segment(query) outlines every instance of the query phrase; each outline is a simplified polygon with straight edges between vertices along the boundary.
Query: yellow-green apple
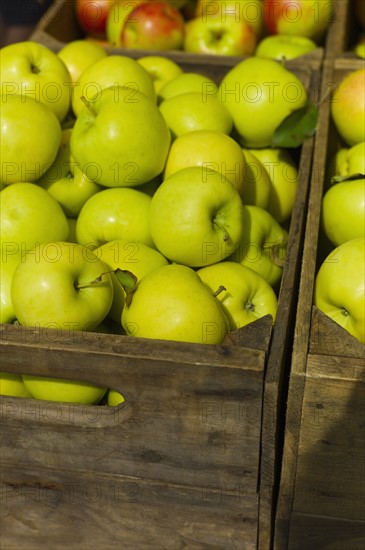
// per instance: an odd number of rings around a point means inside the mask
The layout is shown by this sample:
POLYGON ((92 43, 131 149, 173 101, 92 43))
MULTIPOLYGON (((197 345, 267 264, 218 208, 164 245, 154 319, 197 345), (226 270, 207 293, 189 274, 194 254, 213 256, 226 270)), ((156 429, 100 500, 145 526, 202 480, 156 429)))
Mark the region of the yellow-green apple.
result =
POLYGON ((340 136, 348 146, 352 146, 365 140, 365 126, 364 122, 365 116, 365 68, 355 70, 351 70, 346 76, 344 76, 333 94, 331 104, 331 115, 338 132, 340 136))
POLYGON ((117 86, 102 90, 99 97, 91 104, 87 104, 78 117, 73 128, 70 142, 72 158, 78 163, 82 171, 88 173, 88 169, 93 168, 97 171, 93 181, 107 187, 135 187, 148 182, 162 172, 165 164, 171 141, 171 135, 167 124, 158 106, 150 99, 140 91, 117 86))
POLYGON ((205 169, 208 177, 211 171, 221 173, 226 178, 230 180, 242 196, 245 183, 245 157, 240 146, 233 138, 222 132, 205 130, 196 130, 183 135, 175 139, 170 148, 164 171, 164 177, 166 178, 179 170, 191 166, 200 166, 205 169))
POLYGON ((160 103, 159 108, 171 132, 173 139, 192 131, 201 130, 208 130, 221 132, 229 135, 232 130, 233 123, 231 113, 222 102, 214 95, 203 96, 201 92, 188 92, 164 100, 160 103))
POLYGON ((288 221, 291 215, 295 201, 298 185, 298 169, 294 158, 288 149, 280 148, 271 148, 253 149, 249 150, 261 163, 268 173, 271 185, 268 204, 266 208, 269 213, 280 223, 288 221))
POLYGON ((360 58, 365 59, 365 35, 359 39, 357 43, 354 47, 354 50, 353 50, 356 56, 360 58))
POLYGON ((60 241, 56 241, 38 245, 27 253, 23 261, 18 264, 13 275, 11 286, 11 297, 16 317, 21 325, 45 327, 71 331, 91 330, 99 325, 106 316, 111 306, 113 297, 113 288, 111 278, 104 263, 89 249, 79 244, 60 241))
POLYGON ((183 50, 187 52, 201 54, 231 56, 239 56, 252 55, 256 49, 257 38, 253 29, 245 20, 224 19, 219 16, 207 16, 204 21, 201 17, 193 18, 185 23, 185 32, 183 46, 183 50))
MULTIPOLYGON (((107 242, 94 250, 94 252, 106 265, 111 272, 117 269, 117 268, 131 272, 139 280, 152 271, 160 267, 169 263, 168 261, 161 253, 141 242, 125 239, 120 239, 107 242)), ((125 293, 123 288, 113 273, 111 273, 113 285, 113 302, 108 314, 108 316, 118 323, 121 323, 121 316, 125 301, 125 293)))
POLYGON ((47 105, 61 121, 65 118, 70 108, 71 92, 71 77, 63 61, 49 48, 42 44, 31 41, 25 41, 7 45, 0 50, 0 78, 2 89, 2 94, 7 97, 18 94, 24 97, 32 97, 35 102, 47 105))
POLYGON ((97 193, 88 199, 79 213, 76 224, 76 238, 79 243, 92 249, 96 248, 107 242, 122 239, 141 242, 149 246, 153 246, 149 225, 149 211, 152 198, 148 195, 136 189, 126 188, 115 188, 113 189, 105 189, 97 193))
POLYGON ((105 38, 106 34, 106 24, 109 12, 115 0, 75 0, 74 5, 76 19, 82 30, 88 35, 101 39, 105 38))
POLYGON ((213 293, 221 286, 225 287, 217 296, 229 321, 231 332, 250 323, 266 315, 271 315, 274 323, 276 316, 278 304, 276 295, 269 283, 260 275, 248 267, 232 261, 224 261, 199 269, 197 273, 201 279, 213 293))
POLYGON ((107 56, 107 51, 99 44, 90 40, 80 39, 75 39, 63 46, 57 53, 58 57, 63 61, 70 75, 72 83, 77 83, 83 71, 87 69, 93 63, 107 56))
POLYGON ((220 83, 218 96, 222 104, 226 106, 232 116, 234 124, 242 146, 250 148, 262 148, 271 146, 274 132, 287 116, 307 105, 307 92, 303 83, 294 73, 283 66, 279 61, 254 56, 243 60, 229 70, 220 83))
POLYGON ((10 247, 3 246, 1 250, 0 273, 0 323, 13 323, 16 319, 11 299, 11 283, 14 272, 18 264, 21 260, 22 256, 20 251, 18 251, 18 246, 13 245, 12 254, 6 254, 10 247), (17 252, 13 252, 15 248, 17 252))
POLYGON ((16 397, 29 398, 33 397, 26 388, 23 382, 21 375, 12 373, 0 372, 0 395, 4 395, 16 397))
POLYGON ((183 70, 176 62, 169 58, 159 55, 146 55, 148 56, 143 56, 137 59, 138 63, 140 63, 148 73, 152 79, 157 97, 158 97, 160 89, 168 82, 177 76, 183 74, 183 70))
MULTIPOLYGON (((54 162, 47 172, 36 182, 43 187, 53 197, 60 203, 67 217, 71 217, 76 218, 85 202, 93 195, 104 188, 87 176, 87 173, 83 172, 78 165, 73 159, 70 150, 70 140, 73 129, 65 129, 62 133, 62 138, 60 147, 56 158, 54 162)), ((95 174, 95 168, 90 165, 90 173, 94 178, 95 174)))
POLYGON ((12 184, 16 182, 35 182, 52 164, 56 157, 61 140, 62 129, 56 116, 45 104, 38 102, 31 98, 18 95, 1 95, 1 122, 0 145, 1 169, 1 182, 5 184, 12 184))
POLYGON ((225 258, 233 252, 239 244, 243 230, 242 210, 243 206, 239 193, 232 183, 217 172, 208 174, 202 167, 195 166, 182 169, 163 181, 152 198, 150 210, 150 228, 152 237, 156 247, 169 260, 192 267, 201 267, 215 263, 225 258))
POLYGON ((236 22, 244 21, 251 26, 254 31, 257 38, 261 37, 263 30, 263 13, 262 0, 215 0, 211 1, 203 0, 197 0, 194 13, 196 17, 200 17, 204 22, 213 16, 218 17, 223 21, 232 20, 236 22))
POLYGON ((315 280, 314 295, 314 305, 364 344, 365 342, 365 237, 344 242, 332 251, 320 266, 315 280))
POLYGON ((270 34, 281 34, 298 35, 308 37, 318 41, 322 39, 331 22, 334 13, 334 4, 333 0, 317 0, 313 2, 306 0, 263 0, 263 14, 265 26, 270 34))
POLYGON ((37 243, 43 243, 56 239, 67 239, 69 232, 67 220, 59 204, 43 189, 32 183, 15 183, 5 188, 0 194, 0 209, 1 213, 0 224, 1 255, 0 268, 0 323, 12 323, 16 317, 11 298, 11 283, 16 267, 24 258, 26 252, 34 248, 37 243))
POLYGON ((337 246, 348 240, 356 239, 365 235, 365 177, 346 180, 333 184, 325 193, 322 200, 321 211, 321 218, 323 231, 329 240, 333 245, 337 246))
POLYGON ((181 94, 195 92, 201 94, 204 100, 209 95, 216 95, 218 91, 218 86, 212 79, 200 73, 186 71, 174 77, 164 84, 160 89, 158 95, 158 100, 166 100, 181 94))
POLYGON ((275 34, 264 37, 259 42, 255 51, 255 55, 261 57, 279 60, 287 60, 296 58, 315 50, 317 48, 317 44, 310 38, 302 36, 283 34, 275 34))
POLYGON ((23 374, 22 377, 23 383, 26 389, 31 395, 35 399, 68 403, 73 403, 85 405, 91 405, 98 404, 107 391, 107 388, 98 386, 87 382, 57 378, 23 374))
POLYGON ((185 21, 181 12, 167 1, 163 0, 156 0, 152 1, 146 1, 138 4, 126 18, 121 30, 121 40, 120 45, 124 48, 141 49, 161 51, 172 50, 178 50, 182 48, 185 28, 185 21))
POLYGON ((176 264, 169 264, 158 269, 145 276, 138 284, 130 305, 124 307, 122 314, 122 324, 127 334, 136 337, 179 341, 206 344, 218 344, 223 341, 229 329, 228 319, 214 293, 207 288, 194 270, 187 266, 176 264))
POLYGON ((283 268, 285 262, 288 239, 287 231, 264 209, 256 206, 248 205, 244 205, 242 217, 243 225, 243 232, 239 245, 233 254, 228 259, 239 263, 253 270, 261 275, 272 287, 276 287, 281 279, 283 268))
POLYGON ((6 261, 20 252, 24 253, 34 248, 37 243, 44 243, 56 240, 66 240, 69 232, 67 219, 60 205, 48 192, 36 184, 19 182, 8 186, 0 192, 0 207, 1 211, 0 226, 0 235, 2 252, 6 261))
POLYGON ((267 209, 269 203, 271 184, 268 172, 263 165, 248 149, 244 149, 243 151, 245 159, 244 182, 244 191, 241 197, 243 204, 252 205, 267 209))
POLYGON ((328 188, 331 184, 331 178, 335 176, 348 176, 356 174, 365 174, 365 140, 351 147, 341 147, 330 160, 327 167, 327 179, 326 183, 328 188))
POLYGON ((128 17, 137 6, 146 1, 144 0, 117 0, 113 2, 107 16, 105 32, 107 41, 114 47, 121 47, 121 42, 122 30, 125 22, 128 17))
POLYGON ((110 389, 109 388, 107 395, 107 405, 110 406, 116 406, 124 402, 126 400, 125 399, 122 394, 116 390, 110 389))
POLYGON ((99 101, 102 95, 102 89, 121 86, 130 88, 130 95, 120 99, 115 98, 115 104, 122 101, 127 103, 138 102, 139 98, 136 94, 141 92, 151 100, 155 102, 156 98, 153 82, 147 71, 135 59, 122 55, 109 55, 93 63, 93 64, 84 70, 75 86, 72 96, 72 108, 75 115, 78 116, 85 106, 83 98, 92 103, 93 105, 99 101))

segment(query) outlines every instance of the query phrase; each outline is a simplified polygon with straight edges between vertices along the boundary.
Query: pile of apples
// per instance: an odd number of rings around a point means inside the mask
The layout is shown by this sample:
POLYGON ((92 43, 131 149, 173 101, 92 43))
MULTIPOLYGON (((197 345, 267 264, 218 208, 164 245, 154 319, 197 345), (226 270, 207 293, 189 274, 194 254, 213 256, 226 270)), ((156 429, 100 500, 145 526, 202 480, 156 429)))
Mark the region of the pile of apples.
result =
MULTIPOLYGON (((84 41, 88 56, 72 55, 72 43, 57 54, 41 44, 29 41, 7 46, 1 50, 1 214, 1 322, 61 331, 114 332, 130 336, 220 345, 228 333, 268 314, 275 321, 278 294, 288 239, 288 228, 298 185, 297 159, 287 149, 273 146, 273 136, 281 123, 307 106, 308 94, 301 80, 277 61, 250 57, 233 67, 219 84, 201 73, 185 72, 174 62, 158 55, 137 60, 121 55, 108 55, 101 46, 84 41)), ((27 390, 36 398, 98 402, 106 391, 84 397, 80 387, 90 391, 90 385, 49 379, 26 377, 27 390)), ((74 43, 75 53, 80 52, 80 43, 74 43)))
POLYGON ((314 303, 318 308, 344 328, 361 342, 365 344, 365 67, 350 71, 340 82, 333 95, 331 103, 331 119, 340 141, 340 146, 334 157, 329 159, 323 196, 321 206, 321 232, 320 251, 327 251, 324 258, 320 256, 320 263, 315 282, 314 303))
POLYGON ((312 51, 322 43, 326 32, 334 14, 334 0, 318 0, 314 3, 302 0, 133 0, 75 0, 76 20, 88 39, 100 41, 106 45, 120 48, 162 51, 171 50, 179 50, 191 53, 236 56, 258 55, 271 58, 282 58, 291 59, 312 51))

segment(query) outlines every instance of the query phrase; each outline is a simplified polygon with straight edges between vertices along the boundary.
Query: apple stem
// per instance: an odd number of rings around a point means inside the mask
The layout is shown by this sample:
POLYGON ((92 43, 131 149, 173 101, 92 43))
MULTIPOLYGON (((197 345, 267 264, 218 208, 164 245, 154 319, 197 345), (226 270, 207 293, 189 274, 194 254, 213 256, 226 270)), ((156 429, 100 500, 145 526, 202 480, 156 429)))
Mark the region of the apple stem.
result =
POLYGON ((216 226, 217 227, 222 231, 223 235, 223 240, 224 242, 228 241, 230 237, 229 236, 228 232, 215 220, 213 222, 216 226))
POLYGON ((102 282, 102 278, 103 276, 111 273, 115 273, 115 270, 111 270, 113 271, 109 271, 101 273, 99 276, 92 280, 85 283, 81 283, 77 282, 74 283, 74 287, 77 291, 84 288, 95 285, 101 282, 102 282))
POLYGON ((217 297, 221 292, 226 291, 226 287, 225 287, 222 285, 221 284, 218 288, 213 294, 214 297, 217 297))
POLYGON ((95 110, 92 106, 90 102, 84 97, 86 96, 81 96, 81 99, 83 102, 87 107, 92 115, 96 118, 97 116, 97 114, 95 110))

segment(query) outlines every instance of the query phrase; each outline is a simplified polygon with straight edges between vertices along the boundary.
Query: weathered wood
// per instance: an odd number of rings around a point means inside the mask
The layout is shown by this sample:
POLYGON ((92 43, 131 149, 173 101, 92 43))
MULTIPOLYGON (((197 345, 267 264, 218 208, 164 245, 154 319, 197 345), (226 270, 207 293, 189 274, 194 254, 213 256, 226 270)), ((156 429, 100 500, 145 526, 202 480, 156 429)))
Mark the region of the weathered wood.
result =
POLYGON ((25 470, 21 473, 10 468, 2 468, 2 549, 27 550, 77 548, 99 550, 103 548, 137 550, 190 548, 194 550, 212 549, 255 550, 257 495, 247 494, 241 485, 227 486, 218 479, 211 484, 201 484, 193 488, 144 480, 140 477, 102 476, 50 470, 25 470))
POLYGON ((339 141, 330 118, 330 98, 329 94, 347 73, 364 65, 361 61, 337 60, 324 60, 322 76, 320 113, 315 141, 311 187, 308 203, 308 211, 303 253, 286 416, 285 435, 278 504, 276 516, 274 549, 281 550, 288 548, 301 550, 308 547, 325 548, 357 548, 359 543, 359 521, 364 519, 365 488, 361 480, 363 476, 362 466, 364 459, 364 387, 365 347, 313 306, 313 291, 317 267, 324 255, 321 249, 320 232, 321 201, 326 181, 327 163, 338 147, 339 141), (313 531, 313 541, 308 534, 313 531))
MULTIPOLYGON (((53 532, 59 533, 59 522, 71 524, 70 532, 61 533, 60 545, 71 547, 72 532, 76 538, 72 548, 79 548, 85 535, 89 548, 111 547, 144 548, 229 548, 269 550, 271 546, 282 438, 280 422, 284 410, 298 286, 314 140, 310 137, 296 153, 299 164, 299 185, 289 230, 288 250, 279 292, 277 319, 273 327, 269 316, 229 335, 221 346, 205 346, 92 333, 62 333, 50 330, 14 327, 9 325, 0 326, 0 344, 6 371, 84 380, 119 390, 127 398, 125 403, 111 410, 104 406, 89 407, 11 398, 0 399, 4 431, 1 463, 15 488, 55 480, 63 487, 71 479, 111 480, 120 485, 137 480, 143 487, 141 498, 132 509, 124 504, 111 513, 104 501, 86 506, 83 526, 72 523, 73 510, 65 503, 55 505, 43 502, 41 507, 17 508, 9 499, 4 512, 7 518, 5 540, 8 548, 49 548, 50 540, 43 527, 51 517, 53 532), (202 487, 210 487, 213 497, 224 501, 206 505, 199 496, 202 487), (105 526, 109 519, 114 529, 105 526), (43 526, 37 532, 34 523, 43 526), (243 503, 239 493, 246 495, 243 503), (119 517, 128 518, 124 524, 119 517)), ((57 51, 68 41, 80 36, 70 4, 60 0, 42 21, 32 38, 57 51)), ((187 54, 183 52, 163 52, 186 70, 200 72, 218 82, 241 58, 187 54)), ((318 77, 324 51, 319 47, 315 52, 285 63, 300 79, 315 100, 319 85, 318 77)), ((136 58, 152 52, 114 49, 111 54, 123 53, 136 58)))

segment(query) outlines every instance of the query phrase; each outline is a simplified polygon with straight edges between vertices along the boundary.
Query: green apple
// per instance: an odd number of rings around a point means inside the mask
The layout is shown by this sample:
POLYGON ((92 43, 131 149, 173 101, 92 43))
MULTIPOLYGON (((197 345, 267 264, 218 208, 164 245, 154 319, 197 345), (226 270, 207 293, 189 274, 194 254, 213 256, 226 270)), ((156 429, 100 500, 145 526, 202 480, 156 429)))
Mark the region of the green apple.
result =
POLYGON ((279 60, 287 60, 294 59, 313 51, 317 48, 317 44, 311 39, 305 36, 298 35, 276 34, 274 35, 270 35, 263 38, 259 42, 255 51, 255 56, 279 60))
POLYGON ((348 240, 356 239, 365 235, 365 177, 357 179, 352 179, 333 184, 325 193, 322 200, 321 211, 321 218, 323 231, 332 244, 337 246, 348 240))
POLYGON ((269 202, 271 188, 271 184, 268 172, 263 165, 248 149, 244 149, 243 152, 245 158, 244 183, 244 193, 241 195, 243 204, 252 205, 267 209, 269 202))
MULTIPOLYGON (((54 162, 47 172, 36 182, 48 191, 47 192, 59 202, 65 212, 66 216, 76 218, 85 202, 93 195, 104 188, 88 178, 88 177, 73 160, 70 150, 70 142, 72 129, 65 129, 62 133, 62 138, 60 147, 56 158, 54 162)), ((95 175, 95 168, 91 166, 89 171, 94 178, 95 175)))
POLYGON ((365 342, 365 237, 344 242, 331 252, 320 266, 315 280, 314 295, 314 305, 364 344, 365 342))
POLYGON ((153 243, 149 226, 149 211, 152 198, 148 195, 136 189, 126 188, 115 188, 113 189, 105 189, 94 195, 84 204, 77 219, 76 226, 76 238, 79 243, 94 249, 105 243, 119 239, 142 242, 148 246, 153 246, 153 243))
POLYGON ((124 307, 122 315, 122 324, 127 334, 136 337, 179 341, 204 344, 220 344, 224 339, 229 329, 228 320, 213 292, 206 287, 193 269, 183 265, 171 264, 159 268, 144 277, 139 283, 129 306, 124 307))
POLYGON ((16 318, 11 297, 11 283, 16 267, 24 258, 26 252, 34 248, 37 243, 44 243, 52 240, 67 239, 69 232, 67 220, 59 204, 43 189, 32 183, 15 183, 2 190, 0 194, 0 209, 1 213, 0 224, 1 253, 0 270, 0 323, 12 323, 16 318))
POLYGON ((199 269, 197 273, 201 279, 213 293, 221 284, 225 289, 218 294, 217 298, 220 302, 230 324, 230 331, 233 331, 250 323, 266 315, 271 315, 274 323, 276 316, 278 304, 276 295, 269 283, 260 275, 248 267, 232 261, 224 261, 199 269))
POLYGON ((98 404, 104 395, 106 394, 107 388, 100 387, 86 382, 57 378, 29 375, 22 375, 23 383, 26 389, 35 399, 68 403, 74 403, 84 405, 91 405, 98 404))
POLYGON ((355 70, 351 70, 346 76, 344 76, 333 94, 331 104, 331 115, 339 135, 348 146, 352 146, 358 143, 365 141, 365 126, 364 122, 365 116, 365 68, 355 70))
POLYGON ((362 59, 365 59, 365 34, 363 34, 359 40, 358 38, 358 41, 353 50, 356 56, 362 59))
POLYGON ((341 147, 331 159, 327 167, 327 187, 331 186, 331 178, 335 176, 350 176, 356 174, 365 174, 365 140, 351 147, 341 147))
POLYGON ((48 192, 36 184, 19 182, 8 186, 0 194, 0 206, 1 210, 0 227, 0 233, 2 252, 7 261, 11 256, 31 250, 38 243, 44 243, 56 240, 67 240, 69 231, 67 219, 60 205, 48 192))
POLYGON ((271 148, 253 149, 249 150, 260 162, 264 167, 268 173, 271 185, 268 205, 265 209, 280 223, 286 222, 290 219, 294 205, 298 186, 298 169, 295 161, 288 149, 278 148, 271 148))
POLYGON ((120 99, 115 97, 115 103, 122 101, 130 103, 138 102, 141 92, 152 101, 156 102, 156 96, 153 82, 147 71, 135 59, 122 55, 109 55, 93 63, 93 64, 83 71, 74 89, 72 100, 72 110, 77 117, 84 108, 83 96, 88 101, 94 103, 99 101, 102 94, 102 90, 106 88, 119 86, 131 88, 129 94, 120 99))
POLYGON ((135 187, 148 182, 162 172, 165 164, 171 141, 171 136, 168 126, 157 105, 141 92, 133 89, 118 86, 102 90, 100 97, 91 104, 87 104, 78 117, 73 128, 70 144, 72 157, 79 165, 81 170, 86 173, 93 169, 95 170, 94 181, 106 187, 135 187))
POLYGON ((272 287, 276 287, 280 282, 285 261, 288 238, 288 233, 267 211, 259 207, 251 205, 244 205, 243 210, 243 232, 240 243, 236 250, 228 259, 237 262, 247 267, 260 274, 272 287))
POLYGON ((163 100, 159 106, 161 112, 174 138, 196 130, 208 130, 221 132, 230 135, 233 125, 231 114, 224 104, 219 101, 215 95, 208 95, 204 97, 201 92, 188 92, 163 100))
POLYGON ((4 246, 1 250, 0 275, 0 323, 13 323, 16 319, 16 318, 11 298, 11 283, 16 267, 23 257, 16 244, 13 248, 11 254, 7 254, 7 249, 9 252, 9 247, 4 246), (16 254, 14 251, 16 248, 16 254))
POLYGON ((156 96, 158 97, 160 91, 163 86, 176 77, 183 74, 183 70, 176 62, 169 58, 161 55, 146 55, 148 56, 143 56, 137 59, 137 62, 141 64, 151 77, 155 88, 156 96))
POLYGON ((60 241, 55 241, 37 246, 26 254, 24 261, 19 263, 13 275, 11 286, 11 298, 17 319, 21 325, 54 328, 61 330, 73 331, 92 330, 105 318, 111 306, 113 297, 113 288, 111 278, 104 263, 89 249, 78 244, 60 241))
POLYGON ((64 63, 70 75, 72 83, 77 83, 83 71, 89 67, 94 63, 102 59, 108 55, 106 49, 99 44, 98 43, 83 39, 76 39, 67 43, 58 51, 57 55, 64 63))
POLYGON ((239 244, 243 230, 242 212, 243 206, 239 193, 232 183, 217 172, 211 172, 208 177, 204 168, 195 166, 182 169, 165 179, 157 190, 152 198, 150 210, 150 228, 152 237, 156 247, 165 257, 174 262, 179 263, 192 267, 201 267, 215 263, 225 258, 233 252, 239 244))
POLYGON ((0 372, 0 395, 5 395, 9 396, 27 398, 31 398, 32 396, 26 388, 23 382, 21 375, 12 373, 0 372))
MULTIPOLYGON (((120 239, 107 242, 94 250, 94 252, 105 264, 109 270, 116 270, 117 268, 131 272, 139 280, 152 271, 170 262, 159 252, 141 242, 124 239, 120 239)), ((125 303, 125 293, 122 286, 116 278, 115 274, 111 274, 113 285, 113 302, 108 314, 115 322, 120 323, 122 311, 125 303)))
MULTIPOLYGON (((2 95, 8 97, 18 94, 24 97, 31 97, 37 103, 46 104, 61 122, 65 118, 69 110, 70 106, 72 88, 71 77, 64 63, 58 55, 45 45, 31 41, 24 41, 7 45, 0 50, 0 77, 2 88, 2 95)), ((47 135, 46 129, 42 132, 47 135)))
POLYGON ((196 17, 190 20, 185 23, 185 33, 183 46, 183 50, 190 53, 212 55, 235 56, 243 56, 252 55, 256 49, 257 38, 253 29, 244 19, 226 18, 211 16, 206 16, 204 20, 200 17, 196 17))
POLYGON ((183 94, 193 92, 200 93, 204 99, 209 95, 216 95, 218 91, 218 86, 212 79, 200 73, 188 71, 184 71, 182 74, 178 75, 171 79, 162 86, 161 87, 158 93, 158 99, 161 101, 183 94))
POLYGON ((257 38, 261 37, 263 30, 263 17, 262 0, 216 0, 212 1, 200 0, 196 0, 194 13, 195 17, 200 17, 204 24, 208 18, 214 17, 219 18, 224 22, 229 20, 237 22, 243 21, 250 25, 254 32, 257 38))
POLYGON ((164 177, 166 178, 179 170, 191 166, 200 166, 206 170, 207 178, 212 171, 220 173, 232 182, 242 197, 245 181, 245 167, 246 169, 245 157, 241 148, 237 142, 231 137, 224 133, 210 130, 197 130, 185 134, 175 139, 170 148, 164 171, 164 177))
POLYGON ((135 8, 145 0, 117 0, 112 3, 107 15, 105 32, 107 40, 112 46, 120 48, 122 46, 121 41, 122 30, 126 20, 135 8))
POLYGON ((305 106, 307 102, 307 92, 302 82, 294 73, 283 66, 279 61, 252 56, 237 63, 224 77, 220 83, 218 97, 231 113, 236 131, 240 137, 241 145, 246 148, 263 148, 271 146, 274 132, 287 116, 305 106))
POLYGON ((12 184, 18 182, 35 182, 52 164, 57 154, 61 139, 62 132, 60 123, 55 115, 45 104, 38 102, 31 98, 18 95, 3 95, 1 97, 1 123, 0 140, 1 174, 0 179, 3 184, 12 184))
POLYGON ((121 393, 115 390, 111 389, 109 389, 107 396, 107 405, 112 407, 113 406, 117 406, 125 401, 125 399, 121 393))

